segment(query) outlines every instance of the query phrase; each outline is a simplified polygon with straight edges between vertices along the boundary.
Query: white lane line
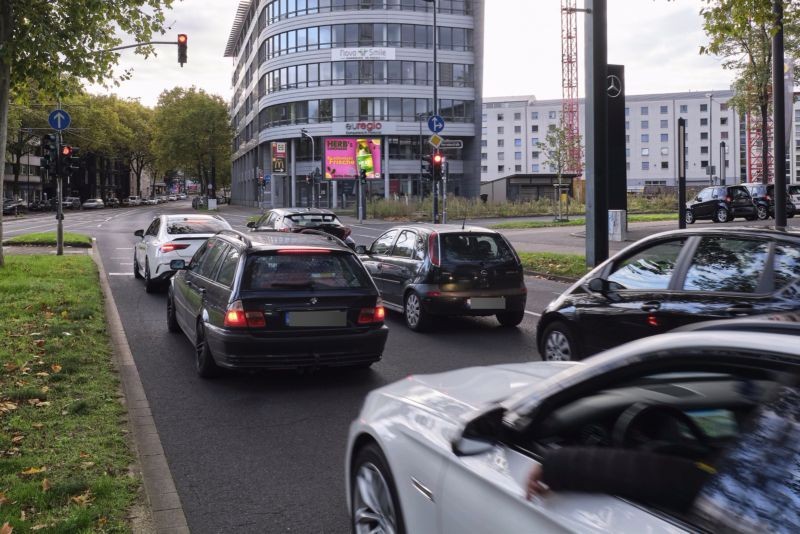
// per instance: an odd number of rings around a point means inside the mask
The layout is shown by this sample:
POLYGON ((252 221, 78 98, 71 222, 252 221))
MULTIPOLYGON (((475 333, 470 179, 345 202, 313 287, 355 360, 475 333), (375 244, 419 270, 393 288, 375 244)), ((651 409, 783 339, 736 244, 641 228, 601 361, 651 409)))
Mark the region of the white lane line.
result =
POLYGON ((108 276, 133 276, 133 273, 107 273, 108 276))
POLYGON ((132 266, 133 264, 133 262, 128 263, 126 262, 120 262, 120 264, 118 265, 125 266, 132 266))
POLYGON ((133 250, 133 247, 118 247, 114 249, 117 250, 133 250))
POLYGON ((541 314, 533 312, 527 310, 526 309, 524 313, 527 314, 538 317, 541 317, 541 314))

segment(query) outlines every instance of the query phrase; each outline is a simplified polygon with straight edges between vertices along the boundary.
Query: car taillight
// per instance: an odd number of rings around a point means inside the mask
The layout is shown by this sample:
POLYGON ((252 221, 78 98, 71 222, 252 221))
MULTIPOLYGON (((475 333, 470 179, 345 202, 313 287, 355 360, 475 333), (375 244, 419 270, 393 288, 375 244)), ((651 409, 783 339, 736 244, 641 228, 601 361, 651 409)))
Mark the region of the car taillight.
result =
POLYGON ((288 227, 284 227, 279 229, 280 232, 292 232, 292 230, 288 227))
POLYGON ((772 200, 771 197, 772 196, 766 195, 765 198, 767 201, 771 201, 772 200))
POLYGON ((729 196, 726 196, 725 199, 726 202, 730 203, 732 200, 733 199, 729 196))
POLYGON ((276 252, 279 254, 326 254, 330 253, 330 250, 324 249, 314 249, 296 248, 294 249, 280 249, 276 252))
POLYGON ((375 307, 371 308, 361 308, 357 322, 357 323, 361 324, 380 323, 384 322, 385 316, 385 310, 380 299, 379 299, 375 307))
POLYGON ((257 328, 266 326, 266 320, 262 312, 256 311, 245 311, 243 307, 242 302, 237 300, 232 303, 226 310, 225 318, 223 323, 225 327, 242 328, 246 327, 257 328))
POLYGON ((181 250, 189 248, 190 244, 170 243, 166 243, 160 246, 160 251, 163 253, 171 252, 177 250, 181 250))
POLYGON ((428 241, 428 251, 430 259, 432 265, 436 266, 440 266, 440 262, 438 242, 438 233, 434 232, 429 235, 428 241))

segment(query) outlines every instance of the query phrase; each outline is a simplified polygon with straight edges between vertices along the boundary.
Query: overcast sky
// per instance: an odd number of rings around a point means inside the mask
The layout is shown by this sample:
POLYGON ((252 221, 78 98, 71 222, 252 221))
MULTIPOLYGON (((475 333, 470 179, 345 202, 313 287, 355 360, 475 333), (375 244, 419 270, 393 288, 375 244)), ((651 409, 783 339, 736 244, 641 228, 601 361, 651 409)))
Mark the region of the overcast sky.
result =
MULTIPOLYGON (((698 50, 705 41, 699 14, 702 0, 609 0, 609 62, 626 65, 627 94, 640 94, 729 88, 732 74, 721 69, 720 59, 699 55, 698 50)), ((540 99, 561 98, 560 0, 486 0, 487 8, 486 20, 484 94, 490 96, 534 95, 540 99)), ((122 97, 139 98, 144 105, 154 106, 161 91, 178 86, 196 86, 229 100, 232 93, 231 80, 234 59, 223 56, 238 2, 234 0, 184 0, 176 3, 166 19, 171 28, 161 40, 175 40, 178 33, 188 33, 188 63, 181 69, 177 63, 177 51, 175 46, 158 46, 158 56, 145 61, 130 51, 123 51, 120 67, 133 68, 133 78, 110 90, 122 97)), ((580 92, 583 96, 583 14, 578 14, 580 70, 579 74, 580 92)), ((92 92, 105 92, 93 87, 92 92)))

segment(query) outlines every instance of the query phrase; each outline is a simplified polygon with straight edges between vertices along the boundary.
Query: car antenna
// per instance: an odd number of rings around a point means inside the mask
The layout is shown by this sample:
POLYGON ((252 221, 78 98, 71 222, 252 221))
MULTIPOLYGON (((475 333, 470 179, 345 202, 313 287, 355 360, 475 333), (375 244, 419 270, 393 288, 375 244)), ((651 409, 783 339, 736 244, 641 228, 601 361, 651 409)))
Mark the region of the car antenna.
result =
POLYGON ((465 228, 465 225, 467 217, 465 215, 465 217, 462 223, 462 230, 466 229, 465 228))

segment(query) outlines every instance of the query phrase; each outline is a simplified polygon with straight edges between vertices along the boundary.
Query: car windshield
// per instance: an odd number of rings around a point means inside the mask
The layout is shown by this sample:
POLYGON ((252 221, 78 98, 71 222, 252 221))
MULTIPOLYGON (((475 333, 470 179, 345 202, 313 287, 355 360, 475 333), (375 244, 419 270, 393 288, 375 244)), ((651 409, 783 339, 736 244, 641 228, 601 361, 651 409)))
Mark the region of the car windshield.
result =
POLYGON ((221 230, 231 228, 228 224, 222 220, 210 218, 208 219, 203 219, 188 217, 181 217, 179 218, 168 218, 166 227, 168 234, 213 234, 221 230))
POLYGON ((323 224, 334 224, 338 225, 341 224, 335 214, 296 214, 288 217, 288 218, 294 225, 311 227, 323 224))
POLYGON ((369 288, 371 284, 368 275, 359 261, 354 255, 347 253, 332 253, 323 250, 318 253, 281 253, 252 255, 248 258, 245 268, 242 285, 242 290, 275 290, 298 289, 333 290, 345 288, 369 288))
POLYGON ((800 195, 800 185, 790 185, 788 189, 789 194, 796 195, 800 195))
POLYGON ((493 234, 485 234, 466 233, 462 234, 443 234, 441 240, 444 261, 462 262, 477 261, 508 261, 514 258, 513 252, 502 238, 493 234))

